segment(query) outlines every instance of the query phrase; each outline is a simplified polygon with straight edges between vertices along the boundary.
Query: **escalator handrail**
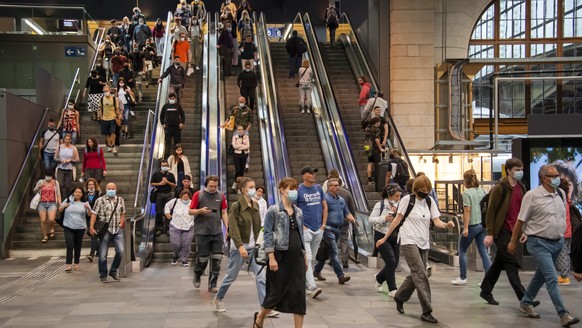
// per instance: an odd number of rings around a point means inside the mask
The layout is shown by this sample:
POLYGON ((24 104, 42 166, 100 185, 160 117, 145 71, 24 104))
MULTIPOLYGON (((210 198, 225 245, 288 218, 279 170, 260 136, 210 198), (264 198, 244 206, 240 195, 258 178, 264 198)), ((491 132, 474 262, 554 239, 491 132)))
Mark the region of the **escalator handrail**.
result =
MULTIPOLYGON (((149 199, 149 191, 147 191, 150 181, 154 166, 159 158, 160 150, 164 142, 163 128, 158 119, 161 108, 167 101, 167 92, 169 84, 169 79, 165 78, 158 86, 156 102, 151 127, 151 136, 149 142, 149 149, 146 168, 141 161, 141 165, 138 174, 143 179, 139 180, 137 188, 143 189, 141 196, 142 198, 141 207, 135 209, 134 216, 129 220, 133 225, 132 230, 134 241, 137 237, 135 227, 137 221, 143 220, 148 223, 152 221, 152 213, 146 210, 151 206, 149 199), (141 188, 139 184, 142 184, 141 188)), ((145 266, 149 265, 153 255, 154 225, 144 224, 142 230, 140 245, 139 250, 133 249, 132 257, 139 257, 143 261, 145 266)), ((162 61, 160 67, 160 72, 163 73, 171 63, 170 56, 171 45, 170 41, 171 35, 169 26, 173 20, 173 16, 172 12, 168 12, 166 24, 167 28, 164 37, 164 49, 162 55, 162 61)), ((146 130, 144 137, 144 145, 147 141, 149 131, 146 130)), ((146 147, 142 151, 142 158, 145 159, 146 147)), ((139 196, 139 191, 135 193, 139 196)))
POLYGON ((209 92, 210 84, 209 74, 210 70, 209 61, 209 47, 210 31, 211 17, 210 13, 207 13, 206 18, 207 30, 208 32, 204 34, 203 41, 203 48, 202 73, 201 122, 200 164, 199 177, 199 185, 201 187, 206 178, 208 170, 208 160, 209 156, 208 137, 209 139, 208 130, 208 117, 210 102, 209 92))
MULTIPOLYGON (((347 49, 353 49, 355 57, 361 60, 356 60, 357 70, 352 67, 357 75, 365 75, 371 80, 369 81, 376 91, 380 89, 374 77, 373 73, 368 64, 369 59, 363 50, 360 45, 361 43, 357 34, 350 21, 347 13, 341 13, 340 22, 344 19, 347 23, 356 42, 354 48, 354 42, 352 42, 349 35, 343 35, 339 37, 345 45, 349 45, 349 47, 345 46, 347 55, 348 53, 347 49), (361 68, 359 64, 364 65, 361 68)), ((416 176, 416 172, 410 159, 394 120, 390 112, 390 107, 387 108, 389 109, 385 111, 385 119, 390 125, 397 143, 399 146, 404 158, 408 165, 411 172, 411 176, 416 176)))
POLYGON ((341 162, 336 167, 345 181, 355 201, 357 210, 364 212, 369 213, 366 195, 360 181, 357 168, 346 131, 341 118, 335 96, 330 84, 329 78, 319 49, 317 38, 312 27, 308 12, 303 17, 302 22, 306 32, 307 42, 309 46, 310 56, 312 61, 311 65, 314 67, 321 86, 321 90, 324 95, 325 99, 324 103, 327 111, 327 119, 331 126, 331 131, 338 158, 335 160, 341 162))
POLYGON ((286 177, 291 176, 291 172, 285 139, 283 127, 278 109, 278 101, 274 76, 273 67, 266 27, 266 22, 265 15, 261 13, 259 19, 255 21, 256 25, 255 32, 255 38, 259 55, 259 73, 261 82, 260 91, 263 93, 257 99, 260 104, 258 112, 261 131, 261 141, 263 152, 263 157, 265 177, 265 188, 267 188, 268 204, 275 204, 280 201, 280 197, 277 187, 277 183, 286 177))
POLYGON ((106 33, 105 28, 98 28, 97 40, 95 40, 96 42, 96 49, 95 54, 91 62, 90 69, 91 70, 95 67, 96 61, 99 56, 99 49, 101 46, 102 45, 105 34, 106 33))

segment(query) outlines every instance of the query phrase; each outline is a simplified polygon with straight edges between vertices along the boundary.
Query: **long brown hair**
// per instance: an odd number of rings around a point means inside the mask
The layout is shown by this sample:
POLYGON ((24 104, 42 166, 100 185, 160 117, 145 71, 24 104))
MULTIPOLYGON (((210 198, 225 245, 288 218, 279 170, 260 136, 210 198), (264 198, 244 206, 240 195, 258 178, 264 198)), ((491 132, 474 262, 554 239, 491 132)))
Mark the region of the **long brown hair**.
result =
POLYGON ((472 169, 465 171, 463 176, 465 188, 474 188, 479 187, 479 182, 477 178, 476 172, 472 169))
POLYGON ((174 157, 174 163, 177 164, 181 162, 182 161, 181 159, 178 155, 176 151, 180 148, 182 149, 182 155, 184 155, 184 150, 180 143, 177 143, 175 146, 173 157, 174 157))
POLYGON ((87 152, 91 152, 99 150, 98 149, 98 143, 95 137, 89 137, 86 142, 86 146, 87 152), (91 140, 93 144, 93 147, 89 147, 89 140, 91 140))

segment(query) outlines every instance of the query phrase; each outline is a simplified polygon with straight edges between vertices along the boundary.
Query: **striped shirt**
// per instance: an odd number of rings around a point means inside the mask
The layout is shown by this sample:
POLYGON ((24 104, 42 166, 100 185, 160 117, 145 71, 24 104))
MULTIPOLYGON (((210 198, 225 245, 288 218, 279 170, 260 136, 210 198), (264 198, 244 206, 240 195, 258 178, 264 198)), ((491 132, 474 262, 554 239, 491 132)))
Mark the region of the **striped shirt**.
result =
POLYGON ((112 199, 105 195, 97 199, 95 204, 93 210, 97 217, 97 220, 101 220, 109 223, 111 217, 111 221, 109 224, 109 232, 113 234, 117 234, 121 228, 120 225, 121 219, 121 215, 125 213, 125 208, 124 199, 117 196, 112 199), (112 214, 113 210, 116 205, 117 201, 117 206, 113 215, 112 214))

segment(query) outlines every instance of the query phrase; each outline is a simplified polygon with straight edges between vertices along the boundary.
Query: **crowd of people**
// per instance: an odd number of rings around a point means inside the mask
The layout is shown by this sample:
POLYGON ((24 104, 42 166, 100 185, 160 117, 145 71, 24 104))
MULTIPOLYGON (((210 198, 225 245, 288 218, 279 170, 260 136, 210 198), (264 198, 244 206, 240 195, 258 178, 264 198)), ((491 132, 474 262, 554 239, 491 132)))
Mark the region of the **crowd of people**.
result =
MULTIPOLYGON (((232 75, 232 66, 242 66, 237 78, 241 96, 221 127, 233 131, 230 149, 235 168, 233 191, 239 195, 236 202, 227 205, 226 196, 218 190, 220 177, 208 175, 199 191, 193 188, 191 165, 181 144, 181 131, 187 122, 181 101, 187 76, 199 69, 206 13, 204 1, 195 0, 190 4, 183 0, 176 7, 172 28, 172 63, 157 81, 170 77, 168 103, 162 107, 159 120, 165 131, 165 152, 159 168, 150 178, 151 192, 150 199, 156 210, 156 235, 168 234, 174 255, 170 265, 189 266, 192 242, 197 244, 192 260, 194 288, 201 288, 203 273, 209 268, 207 289, 216 295, 212 301, 217 312, 226 312, 225 298, 244 264, 248 264, 254 275, 260 309, 254 316, 254 327, 263 327, 265 318, 285 313, 293 314, 296 327, 301 327, 307 310, 306 297, 317 298, 324 292, 316 283, 327 280, 322 271, 328 260, 340 286, 350 282, 348 244, 351 227, 357 227, 355 203, 337 170, 333 169, 322 187, 316 181, 317 168, 306 166, 301 169, 301 182, 286 177, 277 184, 281 202, 269 206, 263 196, 266 189, 244 175, 250 164, 249 130, 253 127, 257 78, 254 68, 257 56, 249 1, 244 0, 237 6, 229 0, 221 4, 219 47, 224 77, 232 75), (219 281, 225 236, 230 247, 225 277, 219 281), (264 251, 268 260, 265 264, 257 260, 259 250, 264 251)), ((95 137, 86 138, 82 159, 75 145, 81 134, 80 113, 75 102, 69 102, 59 121, 49 120, 47 129, 40 134, 39 153, 45 174, 34 186, 44 243, 55 237, 55 222, 61 217, 67 247, 65 272, 78 271, 83 234, 88 233, 91 239, 90 262, 97 256, 100 281, 119 280, 118 270, 122 259, 126 205, 123 198, 118 196, 116 183, 108 182, 103 193, 99 185, 107 177, 105 152, 117 153, 119 136, 128 136, 129 118, 134 115, 132 107, 142 100, 142 86, 154 83, 152 72, 163 50, 165 26, 159 18, 151 29, 139 8, 134 8, 133 17, 123 17, 120 25, 113 19, 100 49, 101 56, 87 80, 84 93, 91 117, 99 121, 106 149, 100 147, 95 137), (76 171, 75 164, 82 162, 82 187, 74 186, 76 171), (109 243, 114 243, 115 255, 109 270, 107 264, 109 243)), ((518 158, 511 158, 504 164, 505 176, 489 192, 485 215, 480 206, 486 195, 474 170, 464 172, 463 209, 459 242, 459 276, 450 282, 454 285, 467 285, 467 250, 474 240, 483 263, 484 277, 480 285, 480 296, 490 305, 500 305, 492 293, 501 271, 505 270, 519 303, 519 310, 529 317, 540 318, 534 308, 541 304, 535 297, 544 283, 563 327, 579 322, 564 305, 558 286, 570 285, 569 275, 582 281, 582 241, 581 216, 572 201, 574 184, 559 165, 545 165, 538 172, 541 185, 527 192, 522 181, 524 165, 518 158), (535 262, 536 271, 527 288, 522 285, 519 274, 524 244, 535 262), (494 243, 498 248, 492 263, 487 249, 494 243)), ((367 179, 382 195, 367 218, 374 232, 375 251, 384 260, 384 267, 374 275, 374 290, 383 293, 385 283, 399 313, 404 313, 404 305, 416 290, 422 311, 421 320, 432 323, 439 322, 433 315, 428 258, 431 223, 437 229, 454 229, 454 222, 442 222, 436 194, 428 177, 420 173, 412 179, 401 152, 390 144, 390 127, 385 118, 388 105, 381 91, 374 90, 366 77, 360 76, 361 91, 358 100, 365 137, 372 145, 368 157, 367 179), (410 270, 401 284, 397 284, 396 273, 401 253, 410 270)), ((314 77, 309 61, 302 56, 307 50, 305 42, 294 30, 285 44, 289 59, 289 78, 298 78, 300 113, 312 113, 311 92, 314 77)), ((326 9, 325 19, 333 48, 340 15, 333 3, 326 9)))

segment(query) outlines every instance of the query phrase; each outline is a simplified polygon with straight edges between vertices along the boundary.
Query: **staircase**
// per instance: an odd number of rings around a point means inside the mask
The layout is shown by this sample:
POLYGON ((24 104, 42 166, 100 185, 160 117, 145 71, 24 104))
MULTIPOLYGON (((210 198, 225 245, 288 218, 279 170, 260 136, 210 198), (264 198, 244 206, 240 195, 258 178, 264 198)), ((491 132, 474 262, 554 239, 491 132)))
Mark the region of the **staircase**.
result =
POLYGON ((298 90, 295 85, 299 77, 292 79, 288 78, 289 64, 289 58, 284 43, 270 42, 270 48, 273 68, 277 89, 277 96, 279 103, 279 110, 283 124, 285 138, 292 176, 300 183, 302 182, 301 173, 302 166, 310 166, 318 169, 316 176, 317 182, 321 184, 327 179, 327 171, 322 153, 316 126, 312 114, 301 114, 299 107, 299 100, 298 90))
POLYGON ((366 171, 368 162, 364 152, 364 135, 361 129, 361 116, 358 103, 359 95, 360 90, 358 86, 357 79, 350 68, 350 64, 341 42, 336 42, 334 50, 331 48, 329 43, 320 43, 319 46, 330 82, 346 133, 349 139, 352 152, 362 186, 366 194, 369 208, 372 209, 376 202, 380 200, 380 194, 375 191, 374 186, 369 185, 366 171))
MULTIPOLYGON (((249 131, 250 147, 250 163, 248 171, 243 176, 251 178, 255 181, 256 187, 263 186, 265 182, 262 158, 260 135, 257 117, 257 111, 253 110, 255 118, 249 131)), ((238 105, 238 99, 240 96, 240 90, 236 83, 237 75, 233 76, 227 77, 223 79, 225 94, 225 112, 227 116, 233 107, 238 105)), ((240 195, 231 188, 234 182, 235 170, 234 162, 232 156, 227 156, 227 200, 230 205, 239 199, 240 195)), ((232 142, 233 132, 227 131, 226 136, 226 140, 223 141, 223 146, 228 147, 232 142)))
MULTIPOLYGON (((107 170, 107 175, 100 186, 103 193, 107 183, 114 182, 117 186, 117 194, 125 200, 126 208, 126 220, 134 215, 134 205, 137 177, 143 146, 143 142, 147 120, 147 111, 154 108, 157 94, 157 85, 150 85, 149 88, 143 87, 143 101, 134 108, 136 118, 130 118, 130 139, 121 138, 117 154, 106 152, 105 139, 101 134, 98 122, 92 120, 90 115, 86 110, 86 104, 79 105, 81 134, 77 141, 77 148, 82 162, 86 139, 91 136, 95 136, 105 155, 107 170)), ((64 237, 62 228, 55 224, 55 239, 50 239, 46 244, 41 242, 42 236, 39 217, 37 212, 28 208, 28 203, 23 216, 15 220, 16 228, 13 236, 10 257, 64 256, 66 251, 64 237)), ((78 181, 81 171, 81 163, 76 165, 77 171, 77 182, 73 183, 75 187, 84 185, 78 181)), ((83 242, 83 248, 90 247, 90 239, 86 236, 83 242)), ((154 76, 158 76, 159 69, 154 70, 154 76)), ((89 250, 83 250, 82 254, 86 255, 89 250)), ((37 182, 33 180, 33 186, 37 182)))
MULTIPOLYGON (((184 93, 181 102, 186 118, 186 123, 182 131, 181 138, 181 143, 183 150, 189 161, 192 174, 192 187, 196 190, 200 190, 200 179, 199 175, 201 154, 200 153, 201 131, 201 109, 202 87, 202 75, 201 70, 194 72, 191 76, 187 77, 184 93)), ((163 234, 155 238, 153 261, 168 261, 173 258, 174 253, 170 243, 168 235, 163 234)), ((173 155, 173 149, 169 152, 173 155)))

